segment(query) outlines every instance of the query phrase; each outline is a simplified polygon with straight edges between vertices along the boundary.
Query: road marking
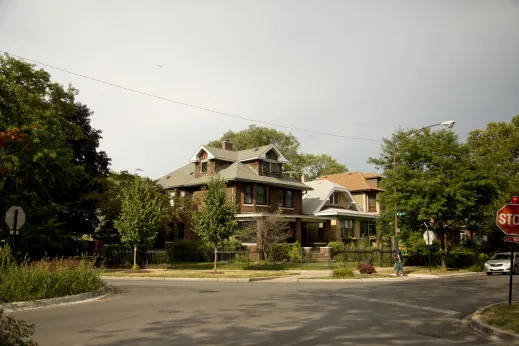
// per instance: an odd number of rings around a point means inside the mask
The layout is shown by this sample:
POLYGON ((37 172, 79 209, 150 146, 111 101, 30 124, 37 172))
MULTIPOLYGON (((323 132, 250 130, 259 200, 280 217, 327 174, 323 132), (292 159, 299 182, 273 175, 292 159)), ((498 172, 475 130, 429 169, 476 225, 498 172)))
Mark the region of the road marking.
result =
POLYGON ((430 307, 422 306, 406 303, 395 301, 384 300, 359 296, 355 295, 345 294, 339 294, 339 296, 354 299, 387 304, 392 305, 400 306, 417 309, 436 312, 441 313, 449 314, 453 315, 461 313, 459 312, 450 310, 438 309, 430 307))

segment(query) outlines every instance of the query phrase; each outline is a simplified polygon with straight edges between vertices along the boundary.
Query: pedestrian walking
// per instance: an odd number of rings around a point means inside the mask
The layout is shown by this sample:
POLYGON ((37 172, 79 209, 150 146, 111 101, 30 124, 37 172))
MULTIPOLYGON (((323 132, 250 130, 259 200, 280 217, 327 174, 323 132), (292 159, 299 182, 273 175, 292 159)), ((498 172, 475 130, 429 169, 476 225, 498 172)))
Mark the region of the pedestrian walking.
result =
POLYGON ((408 276, 406 275, 403 266, 403 259, 402 250, 402 246, 401 246, 397 249, 396 256, 396 263, 395 268, 396 266, 396 276, 400 276, 399 272, 401 271, 403 276, 408 276))

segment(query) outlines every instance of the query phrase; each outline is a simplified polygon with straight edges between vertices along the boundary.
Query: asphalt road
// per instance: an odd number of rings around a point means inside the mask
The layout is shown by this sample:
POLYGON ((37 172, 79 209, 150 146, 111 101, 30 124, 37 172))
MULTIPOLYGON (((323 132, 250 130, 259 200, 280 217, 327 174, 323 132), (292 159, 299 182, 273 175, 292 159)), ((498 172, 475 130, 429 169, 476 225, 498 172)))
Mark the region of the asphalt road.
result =
MULTIPOLYGON (((484 305, 507 300, 508 294, 508 276, 477 276, 410 281, 369 283, 280 283, 257 282, 247 283, 225 283, 109 280, 109 284, 115 287, 116 293, 99 301, 13 313, 17 317, 36 324, 36 341, 44 345, 297 345, 487 345, 493 342, 460 324, 461 318, 484 305)), ((514 293, 519 298, 519 281, 514 293)))

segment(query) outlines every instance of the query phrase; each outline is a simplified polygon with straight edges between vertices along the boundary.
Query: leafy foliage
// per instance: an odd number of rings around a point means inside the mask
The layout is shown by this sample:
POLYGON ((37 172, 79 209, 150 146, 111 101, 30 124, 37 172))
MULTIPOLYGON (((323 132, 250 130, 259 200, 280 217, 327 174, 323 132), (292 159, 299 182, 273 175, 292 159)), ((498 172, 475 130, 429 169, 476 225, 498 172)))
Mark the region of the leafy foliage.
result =
POLYGON ((353 277, 354 275, 354 273, 352 269, 350 268, 335 268, 332 273, 332 277, 336 279, 340 279, 344 278, 353 277))
POLYGON ((356 268, 359 270, 360 274, 375 274, 376 272, 376 270, 374 266, 370 264, 358 264, 356 268))
POLYGON ((31 262, 25 260, 18 264, 14 258, 9 247, 5 246, 0 249, 0 303, 52 298, 77 294, 86 292, 95 291, 103 287, 103 283, 99 276, 99 272, 94 266, 94 262, 87 259, 58 259, 52 260, 44 259, 39 261, 31 262))
POLYGON ((408 134, 404 132, 394 133, 392 141, 385 139, 380 158, 370 158, 368 162, 373 163, 378 167, 383 169, 386 179, 382 180, 381 186, 385 191, 381 198, 381 203, 389 207, 382 215, 378 224, 383 233, 392 234, 393 207, 395 199, 398 199, 399 210, 407 213, 406 217, 399 218, 400 229, 419 230, 424 220, 434 220, 433 226, 435 230, 441 230, 465 223, 467 218, 476 219, 481 207, 492 203, 497 195, 497 187, 492 178, 479 161, 475 159, 466 145, 459 142, 457 135, 453 131, 443 130, 433 132, 426 130, 423 134, 406 141, 400 141, 408 134), (397 156, 398 160, 396 183, 398 187, 398 195, 393 194, 393 186, 395 179, 393 172, 393 143, 399 143, 397 147, 397 156))
MULTIPOLYGON (((226 182, 217 175, 212 177, 208 185, 201 188, 204 193, 201 207, 201 211, 195 211, 193 217, 193 222, 192 224, 194 232, 205 241, 211 243, 216 250, 219 244, 223 241, 234 235, 237 229, 237 222, 235 218, 235 213, 236 207, 233 202, 228 199, 226 193, 226 182)), ((216 258, 214 270, 216 271, 216 258)))
POLYGON ((20 249, 29 252, 33 258, 60 252, 65 244, 83 233, 93 233, 97 220, 95 213, 100 201, 99 195, 103 192, 104 186, 102 182, 107 172, 109 160, 104 152, 98 150, 100 131, 92 129, 88 121, 92 113, 87 107, 76 102, 77 90, 71 87, 64 89, 61 85, 52 82, 48 73, 25 62, 6 56, 0 56, 0 132, 4 134, 24 134, 23 140, 3 140, 0 146, 0 166, 2 170, 0 177, 0 226, 6 231, 3 220, 6 209, 12 205, 21 205, 28 216, 21 235, 20 249))
POLYGON ((244 150, 266 145, 273 144, 277 146, 290 163, 285 167, 285 171, 294 171, 296 175, 300 175, 300 172, 304 172, 308 179, 312 180, 321 175, 347 172, 347 167, 328 155, 324 154, 317 155, 311 154, 305 154, 300 151, 300 143, 298 139, 290 133, 287 134, 275 129, 250 125, 247 129, 236 132, 230 130, 223 134, 220 140, 211 141, 208 145, 215 147, 220 147, 222 140, 230 140, 234 145, 237 150, 244 150))
POLYGON ((35 324, 27 324, 23 321, 18 320, 11 316, 5 315, 3 309, 0 309, 0 345, 11 346, 37 346, 38 344, 34 341, 31 338, 34 333, 35 324))
MULTIPOLYGON (((122 244, 133 245, 136 253, 136 245, 141 244, 151 244, 155 238, 158 231, 163 223, 163 205, 158 197, 153 195, 153 186, 147 181, 140 177, 136 177, 124 192, 121 203, 121 212, 120 216, 114 223, 114 227, 120 232, 122 244)), ((137 266, 136 261, 134 255, 134 266, 137 266)))

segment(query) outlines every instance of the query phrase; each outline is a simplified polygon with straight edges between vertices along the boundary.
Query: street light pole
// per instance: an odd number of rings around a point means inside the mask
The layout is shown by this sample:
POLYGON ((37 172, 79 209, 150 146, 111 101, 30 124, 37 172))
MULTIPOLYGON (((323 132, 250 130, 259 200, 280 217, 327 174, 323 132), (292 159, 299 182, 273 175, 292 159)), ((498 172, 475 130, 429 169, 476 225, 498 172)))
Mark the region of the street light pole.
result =
POLYGON ((405 139, 407 141, 414 137, 417 134, 429 128, 442 125, 452 129, 456 121, 450 120, 443 122, 423 127, 419 129, 408 134, 400 139, 396 138, 393 142, 393 156, 394 190, 394 221, 395 243, 395 250, 398 250, 398 221, 397 208, 398 206, 397 189, 397 145, 403 144, 405 139))

